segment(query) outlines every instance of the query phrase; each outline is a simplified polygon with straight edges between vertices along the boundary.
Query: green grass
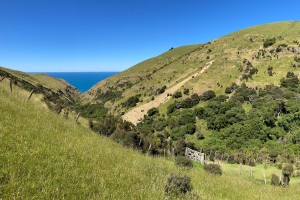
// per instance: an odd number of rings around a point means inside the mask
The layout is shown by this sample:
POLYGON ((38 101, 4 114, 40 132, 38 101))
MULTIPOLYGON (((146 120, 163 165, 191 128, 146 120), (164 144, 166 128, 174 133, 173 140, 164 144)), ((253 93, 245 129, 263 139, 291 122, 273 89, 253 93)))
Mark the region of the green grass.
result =
POLYGON ((263 42, 268 38, 276 37, 276 43, 267 49, 267 52, 281 44, 286 44, 290 47, 300 47, 293 41, 300 41, 299 33, 300 29, 300 23, 291 21, 285 22, 268 24, 252 27, 238 31, 217 39, 205 44, 191 45, 175 48, 156 57, 144 61, 116 75, 111 77, 92 88, 89 93, 85 93, 85 100, 90 101, 95 94, 98 88, 100 88, 105 91, 111 88, 116 88, 120 91, 123 91, 122 97, 115 102, 106 103, 107 107, 112 108, 115 115, 120 113, 125 110, 117 106, 125 101, 128 97, 138 94, 142 94, 143 103, 137 104, 139 105, 150 101, 154 91, 159 88, 165 85, 169 88, 185 78, 190 74, 194 73, 202 67, 209 61, 214 60, 214 62, 206 72, 194 78, 186 83, 184 87, 190 89, 190 93, 196 93, 200 94, 207 90, 212 89, 218 94, 224 94, 226 87, 230 86, 232 82, 241 83, 240 77, 243 73, 238 70, 243 64, 243 60, 247 59, 259 70, 258 74, 254 75, 252 80, 247 81, 247 85, 254 87, 256 86, 263 87, 268 84, 273 84, 278 85, 281 78, 285 76, 288 71, 294 71, 298 74, 300 69, 290 69, 290 64, 294 54, 285 50, 284 54, 278 53, 279 57, 278 61, 272 54, 272 60, 265 58, 256 59, 253 55, 263 48, 263 42), (132 83, 132 87, 124 88, 118 87, 119 83, 128 82, 132 83), (275 72, 271 78, 268 74, 267 71, 268 66, 273 66, 275 72), (150 80, 145 76, 151 76, 150 80))
POLYGON ((66 88, 66 86, 71 85, 65 81, 61 79, 54 78, 48 75, 44 74, 30 74, 19 71, 9 69, 1 67, 0 66, 0 70, 6 71, 7 72, 19 78, 27 81, 35 85, 39 84, 54 90, 62 90, 66 88))
POLYGON ((224 172, 222 176, 213 176, 204 172, 201 166, 195 164, 195 168, 188 170, 178 169, 171 160, 143 155, 134 150, 123 147, 113 142, 109 138, 102 137, 81 126, 76 124, 72 118, 66 119, 47 110, 42 103, 34 98, 27 102, 28 92, 16 88, 11 95, 8 88, 3 81, 0 85, 0 167, 0 175, 6 177, 6 181, 1 181, 0 192, 0 199, 165 199, 164 187, 167 177, 171 173, 179 173, 186 174, 192 178, 193 192, 179 199, 298 199, 300 190, 299 184, 293 184, 288 188, 281 188, 261 184, 254 180, 224 172))

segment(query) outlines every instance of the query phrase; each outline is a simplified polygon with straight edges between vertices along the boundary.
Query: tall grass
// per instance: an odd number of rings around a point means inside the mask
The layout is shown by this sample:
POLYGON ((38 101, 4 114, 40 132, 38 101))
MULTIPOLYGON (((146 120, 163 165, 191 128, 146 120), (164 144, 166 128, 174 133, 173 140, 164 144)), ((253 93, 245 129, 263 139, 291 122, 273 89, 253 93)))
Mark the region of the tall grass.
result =
POLYGON ((225 174, 221 177, 208 175, 200 167, 185 171, 176 168, 173 161, 143 155, 134 150, 125 148, 113 142, 109 139, 102 137, 75 123, 73 119, 66 119, 49 111, 33 98, 29 101, 25 98, 28 94, 21 90, 16 88, 11 95, 5 82, 0 84, 0 174, 5 175, 6 181, 1 182, 0 191, 0 199, 163 199, 168 198, 164 192, 164 186, 169 173, 181 173, 190 176, 192 180, 193 192, 182 198, 189 199, 299 199, 300 185, 293 185, 289 188, 283 188, 260 184, 249 179, 225 174))

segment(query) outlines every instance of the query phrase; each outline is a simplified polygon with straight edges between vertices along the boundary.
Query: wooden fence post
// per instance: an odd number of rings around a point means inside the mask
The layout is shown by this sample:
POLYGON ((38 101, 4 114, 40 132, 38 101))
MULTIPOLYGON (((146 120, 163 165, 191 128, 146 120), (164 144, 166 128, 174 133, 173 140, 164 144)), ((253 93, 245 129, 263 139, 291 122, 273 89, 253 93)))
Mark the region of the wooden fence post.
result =
POLYGON ((79 112, 76 118, 76 121, 77 123, 80 116, 81 113, 79 112))
POLYGON ((151 150, 152 144, 150 144, 148 150, 149 152, 151 150))
POLYGON ((279 176, 279 182, 281 186, 282 183, 282 173, 280 173, 279 176))
POLYGON ((28 98, 29 101, 32 96, 34 92, 34 89, 33 89, 30 94, 28 98))
POLYGON ((264 183, 267 184, 265 172, 265 170, 263 170, 263 175, 264 183))
POLYGON ((174 147, 171 147, 171 152, 173 159, 175 156, 175 151, 174 147))

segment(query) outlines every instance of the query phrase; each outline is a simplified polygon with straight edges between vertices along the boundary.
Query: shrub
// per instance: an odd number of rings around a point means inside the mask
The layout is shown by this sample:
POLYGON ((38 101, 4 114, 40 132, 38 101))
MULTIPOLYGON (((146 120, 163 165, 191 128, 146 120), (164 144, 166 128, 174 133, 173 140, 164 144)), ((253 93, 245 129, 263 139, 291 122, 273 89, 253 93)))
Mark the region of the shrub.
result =
POLYGON ((139 95, 137 95, 135 96, 130 97, 123 103, 123 107, 127 107, 127 108, 131 107, 135 107, 136 105, 139 101, 139 95))
POLYGON ((220 165, 216 164, 205 164, 204 166, 204 170, 209 173, 218 175, 222 175, 222 171, 220 165))
POLYGON ((266 48, 270 46, 271 46, 276 43, 276 39, 274 36, 273 38, 269 38, 265 40, 263 44, 264 48, 266 48))
POLYGON ((191 181, 190 177, 186 176, 183 176, 179 174, 172 174, 168 176, 167 182, 165 186, 165 192, 172 195, 186 194, 188 192, 192 190, 191 181))
POLYGON ((205 92, 202 94, 202 100, 207 101, 215 97, 216 95, 214 91, 213 90, 209 90, 205 92))
POLYGON ((147 116, 152 116, 159 113, 159 110, 157 108, 153 107, 154 108, 149 109, 147 113, 149 115, 147 116))
POLYGON ((183 94, 184 93, 185 95, 189 95, 189 89, 188 88, 184 88, 183 94))
POLYGON ((164 93, 167 87, 164 85, 162 88, 158 89, 158 93, 160 94, 164 93))
POLYGON ((274 174, 272 174, 271 179, 271 185, 278 186, 280 185, 280 181, 278 176, 274 174))
POLYGON ((292 175, 293 171, 293 165, 289 164, 287 165, 284 167, 283 166, 282 172, 283 176, 284 180, 283 178, 284 184, 286 186, 288 186, 290 181, 290 176, 292 175))
POLYGON ((176 91, 173 95, 174 98, 178 98, 182 97, 182 95, 181 91, 176 91))
POLYGON ((188 158, 184 156, 180 156, 176 157, 175 161, 175 165, 180 166, 178 167, 183 167, 192 168, 193 166, 191 159, 188 158))

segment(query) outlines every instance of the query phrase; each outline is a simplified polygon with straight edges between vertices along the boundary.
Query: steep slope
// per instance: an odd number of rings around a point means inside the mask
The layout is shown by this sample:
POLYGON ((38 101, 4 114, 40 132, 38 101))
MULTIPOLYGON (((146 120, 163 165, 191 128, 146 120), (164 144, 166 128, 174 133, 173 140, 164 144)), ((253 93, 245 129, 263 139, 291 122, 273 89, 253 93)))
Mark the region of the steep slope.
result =
POLYGON ((0 86, 0 170, 0 199, 162 199, 167 198, 164 193, 164 186, 168 173, 184 173, 191 177, 193 188, 192 194, 188 194, 184 199, 298 199, 299 189, 298 185, 292 185, 288 188, 271 187, 259 184, 255 181, 226 174, 220 177, 207 174, 200 169, 183 170, 176 168, 172 162, 166 159, 142 155, 135 151, 121 146, 78 125, 71 119, 66 119, 49 111, 31 99, 27 100, 29 92, 16 86, 12 94, 6 86, 9 82, 6 78, 0 86))
POLYGON ((5 85, 10 88, 13 93, 15 86, 21 87, 26 90, 33 93, 28 96, 39 94, 43 96, 41 97, 49 107, 54 109, 58 108, 59 111, 64 106, 76 104, 81 98, 81 93, 74 87, 65 81, 61 79, 54 78, 50 76, 43 74, 30 74, 1 67, 0 68, 0 83, 4 80, 9 80, 9 84, 5 85))
POLYGON ((248 86, 255 87, 257 86, 262 87, 268 84, 273 84, 278 85, 281 78, 284 77, 289 70, 300 72, 297 68, 291 69, 290 65, 293 63, 294 57, 300 53, 299 40, 300 40, 300 22, 281 22, 252 27, 228 35, 204 44, 187 46, 171 49, 167 52, 157 57, 145 61, 96 85, 84 95, 87 101, 94 102, 100 101, 105 102, 107 107, 111 108, 111 112, 115 114, 123 114, 127 112, 132 108, 152 101, 161 93, 167 93, 161 88, 171 88, 194 73, 208 62, 214 60, 214 62, 206 72, 196 77, 185 83, 182 87, 190 89, 190 94, 195 93, 200 94, 205 91, 211 89, 215 91, 219 94, 224 94, 225 88, 229 86, 234 82, 238 84, 242 82, 246 82, 248 86), (257 74, 246 80, 241 80, 242 76, 247 73, 247 64, 248 62, 258 70, 257 74), (275 43, 264 47, 264 42, 275 38, 275 43), (269 65, 274 68, 273 76, 269 76, 268 71, 269 65), (128 105, 127 102, 132 97, 137 97, 136 102, 128 105))
POLYGON ((174 93, 178 90, 187 82, 203 73, 212 65, 213 61, 210 61, 203 67, 197 72, 191 75, 185 79, 170 88, 165 90, 162 94, 158 95, 155 99, 145 104, 140 105, 126 113, 123 117, 123 119, 132 123, 136 125, 138 122, 142 120, 146 112, 152 108, 157 107, 171 99, 171 96, 168 94, 172 94, 174 93))

